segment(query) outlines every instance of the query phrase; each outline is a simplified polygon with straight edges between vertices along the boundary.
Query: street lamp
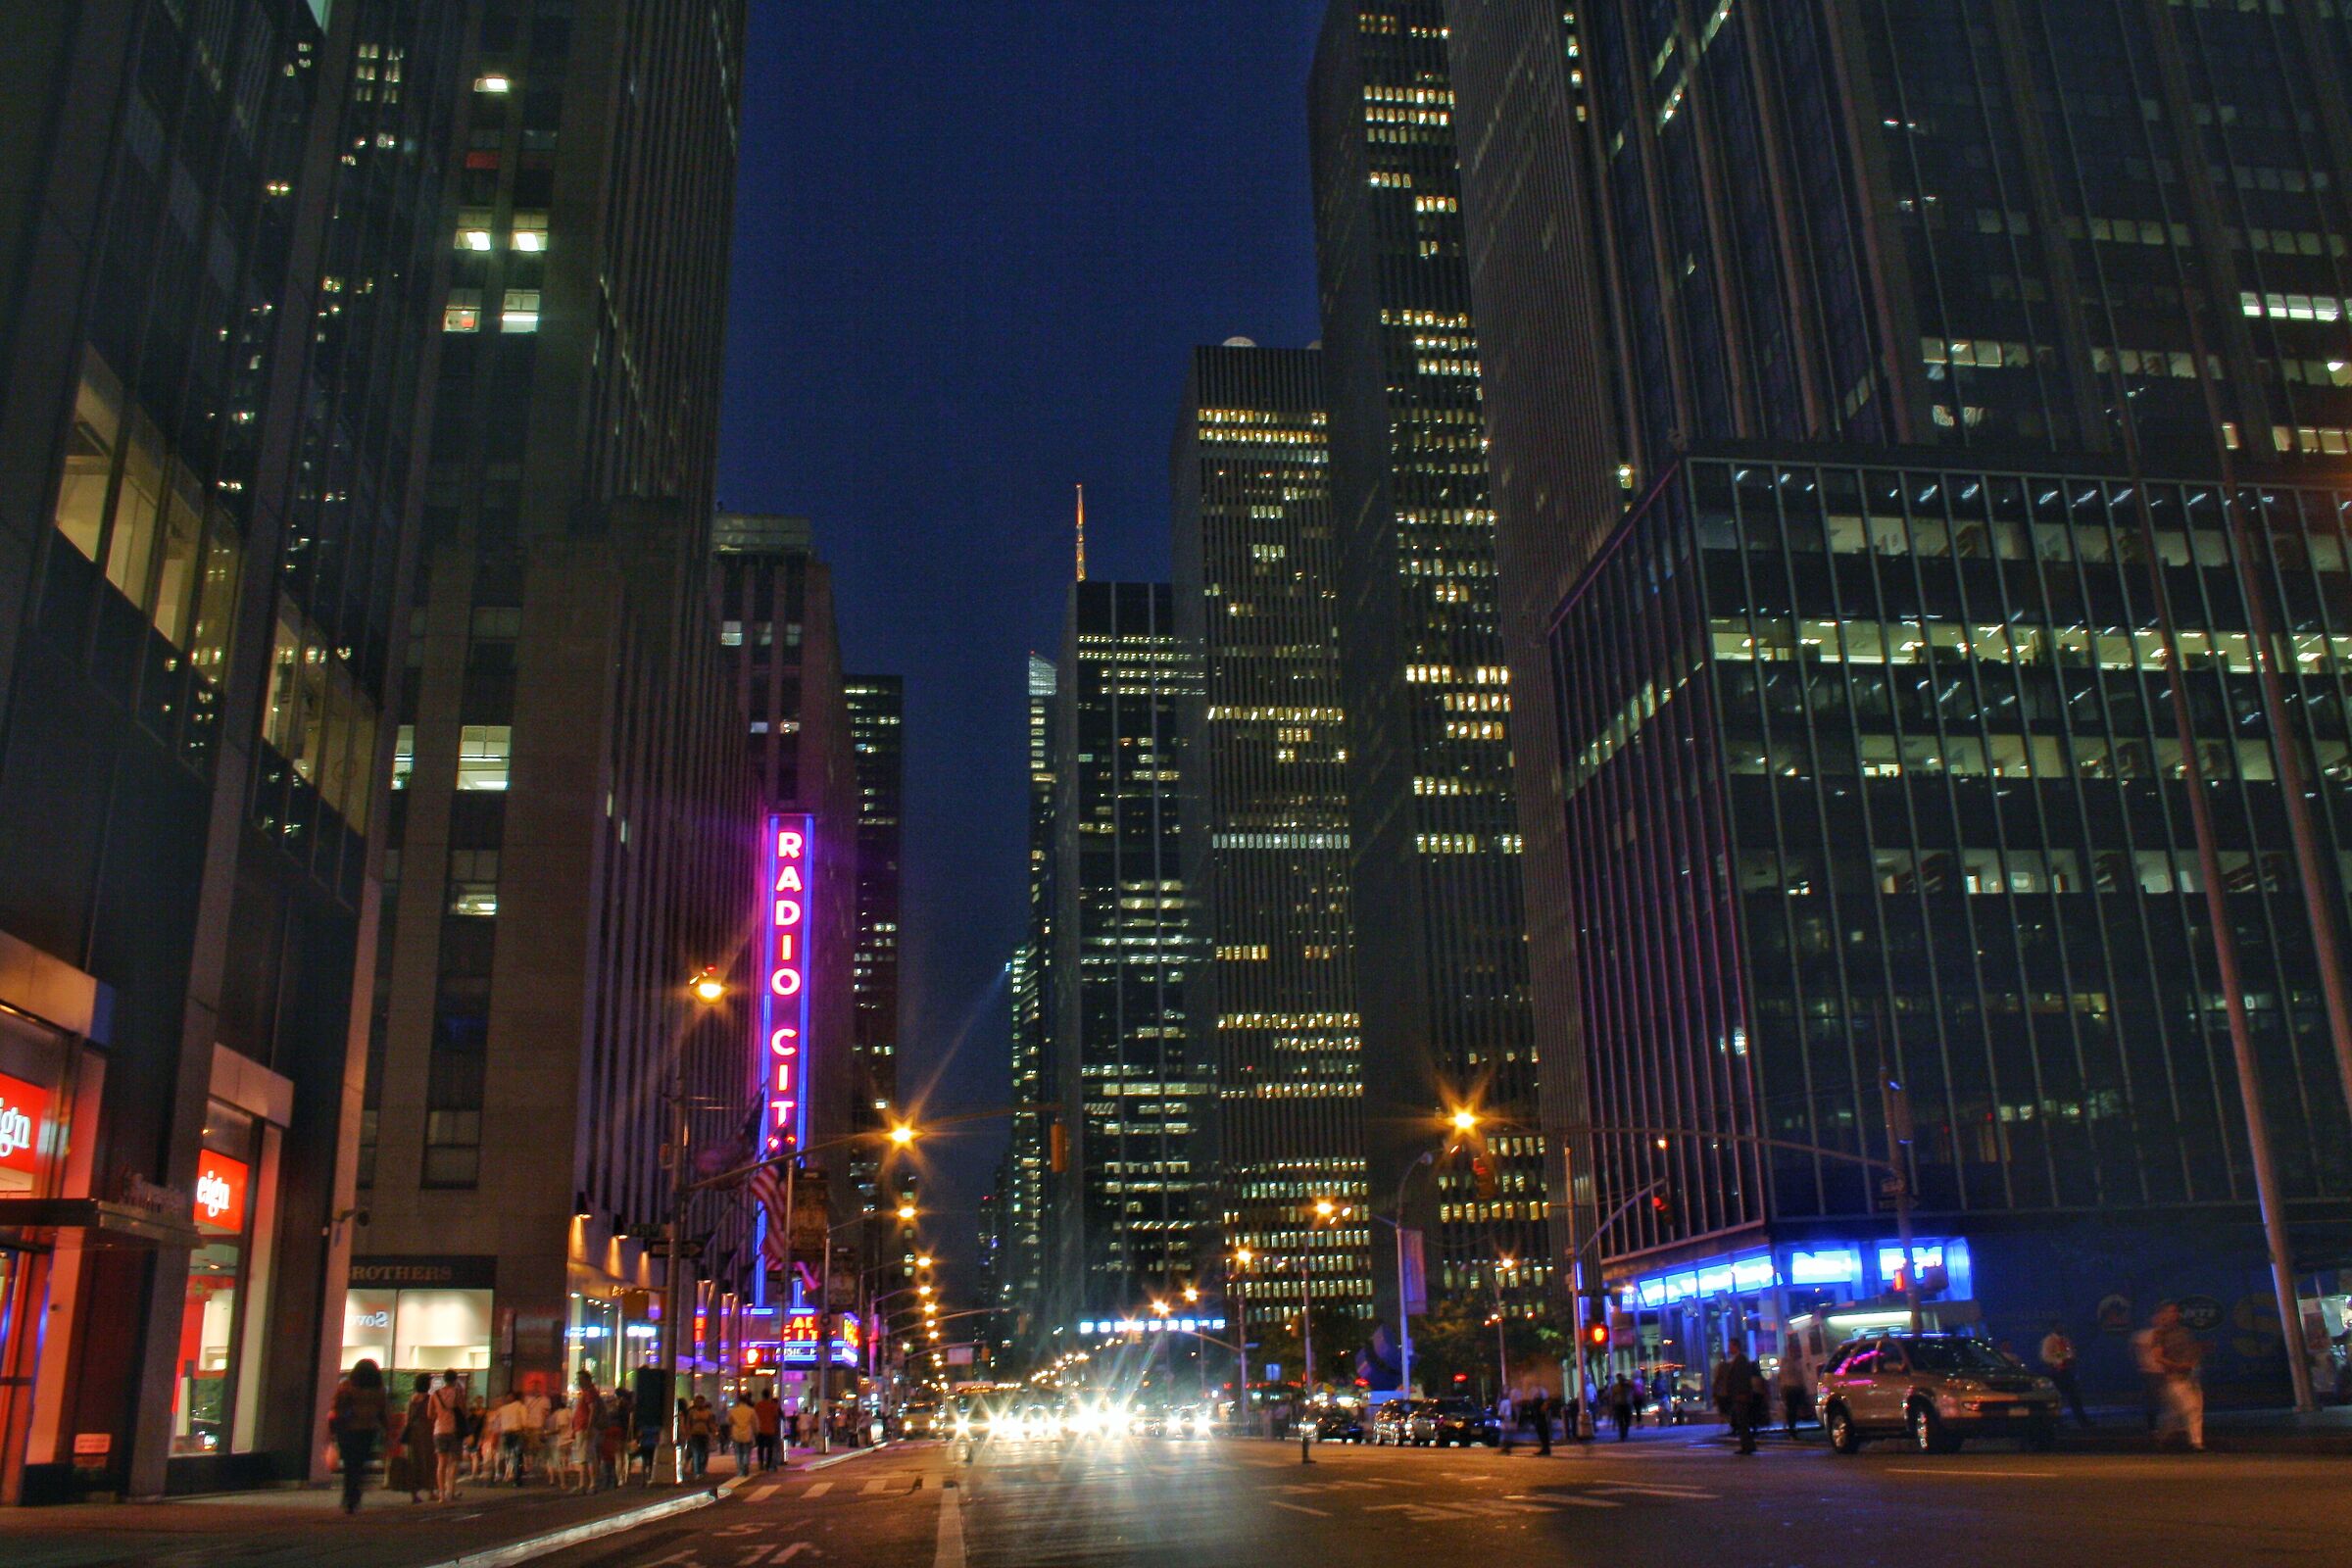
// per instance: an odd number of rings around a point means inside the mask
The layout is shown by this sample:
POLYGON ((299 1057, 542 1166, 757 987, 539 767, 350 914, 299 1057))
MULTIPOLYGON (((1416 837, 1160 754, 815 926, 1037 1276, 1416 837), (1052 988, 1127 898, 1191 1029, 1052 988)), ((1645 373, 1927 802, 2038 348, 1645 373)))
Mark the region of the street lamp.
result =
MULTIPOLYGON (((683 1067, 684 1044, 682 1038, 670 1054, 668 1091, 672 1122, 669 1152, 670 1214, 663 1294, 662 1369, 671 1409, 663 1414, 673 1416, 677 1396, 680 1340, 685 1324, 680 1293, 686 1214, 689 1199, 702 1185, 687 1182, 689 1133, 683 1067)), ((707 1011, 725 1001, 729 988, 715 967, 705 966, 689 981, 686 991, 707 1011)), ((675 1480, 681 1437, 672 1422, 671 1441, 663 1446, 675 1480)))

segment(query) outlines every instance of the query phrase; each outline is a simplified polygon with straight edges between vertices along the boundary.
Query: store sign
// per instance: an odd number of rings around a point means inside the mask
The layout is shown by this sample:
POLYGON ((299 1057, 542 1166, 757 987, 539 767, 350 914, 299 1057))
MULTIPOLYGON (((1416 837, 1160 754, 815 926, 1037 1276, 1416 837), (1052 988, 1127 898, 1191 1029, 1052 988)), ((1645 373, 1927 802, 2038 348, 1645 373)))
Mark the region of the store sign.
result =
POLYGON ((52 1098, 46 1090, 12 1076, 0 1075, 0 1169, 35 1176, 39 1174, 44 1130, 48 1122, 52 1098))
MULTIPOLYGON (((794 1309, 785 1315, 778 1360, 785 1366, 813 1366, 816 1360, 817 1313, 812 1309, 794 1309)), ((854 1313, 837 1311, 834 1315, 836 1333, 832 1341, 831 1358, 836 1365, 856 1366, 860 1358, 861 1338, 859 1318, 854 1313)))
POLYGON ((758 1012, 760 1038, 758 1053, 767 1104, 765 1149, 769 1154, 805 1145, 807 1132, 806 1062, 803 1053, 809 1027, 809 937, 813 907, 813 815, 770 812, 761 848, 762 923, 765 947, 764 977, 758 1012))
POLYGON ((209 1151, 201 1151, 199 1160, 193 1208, 194 1221, 203 1229, 240 1235, 245 1226, 250 1171, 245 1163, 209 1151))

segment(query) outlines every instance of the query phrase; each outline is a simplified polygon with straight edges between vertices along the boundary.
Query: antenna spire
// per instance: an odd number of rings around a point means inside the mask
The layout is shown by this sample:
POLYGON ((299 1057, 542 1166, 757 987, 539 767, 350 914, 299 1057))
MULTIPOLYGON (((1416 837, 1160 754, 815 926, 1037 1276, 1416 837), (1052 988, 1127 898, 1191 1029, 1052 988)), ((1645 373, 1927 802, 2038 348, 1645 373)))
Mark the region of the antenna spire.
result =
POLYGON ((1076 580, 1083 583, 1087 578, 1086 561, 1084 488, 1082 482, 1076 486, 1076 580))

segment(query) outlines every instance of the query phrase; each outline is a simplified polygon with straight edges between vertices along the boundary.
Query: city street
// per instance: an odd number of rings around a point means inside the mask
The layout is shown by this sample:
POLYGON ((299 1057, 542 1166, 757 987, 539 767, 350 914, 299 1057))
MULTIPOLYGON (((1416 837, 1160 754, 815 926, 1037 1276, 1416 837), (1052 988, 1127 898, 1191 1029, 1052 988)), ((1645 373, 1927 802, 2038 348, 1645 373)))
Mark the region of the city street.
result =
POLYGON ((2345 1561, 2347 1481, 2341 1460, 2247 1456, 2033 1455, 1997 1449, 1926 1459, 1891 1446, 1841 1459, 1817 1446, 1780 1447, 1741 1459, 1714 1439, 1677 1437, 1538 1456, 1482 1449, 1410 1451, 1323 1445, 1308 1468, 1294 1447, 1267 1443, 1010 1442, 900 1447, 809 1475, 754 1482, 711 1509, 539 1560, 553 1568, 763 1568, 788 1563, 842 1568, 1016 1568, 1339 1562, 1379 1568, 1466 1563, 1835 1565, 1898 1568, 2083 1562, 2147 1565, 2261 1561, 2333 1563, 2345 1561))

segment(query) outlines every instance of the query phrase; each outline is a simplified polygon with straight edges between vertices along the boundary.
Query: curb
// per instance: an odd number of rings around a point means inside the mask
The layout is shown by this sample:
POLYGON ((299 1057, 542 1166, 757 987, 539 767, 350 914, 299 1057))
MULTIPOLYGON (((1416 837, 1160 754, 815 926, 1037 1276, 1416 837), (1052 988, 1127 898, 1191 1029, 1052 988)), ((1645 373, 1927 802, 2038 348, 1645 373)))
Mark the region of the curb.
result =
POLYGON ((496 1546, 487 1547, 422 1566, 426 1568, 503 1568, 538 1555, 630 1530, 674 1515, 708 1506, 733 1492, 746 1478, 736 1476, 711 1488, 496 1546))
POLYGON ((814 1471, 881 1451, 896 1445, 897 1440, 891 1440, 880 1444, 824 1456, 808 1461, 801 1467, 805 1471, 814 1471))

